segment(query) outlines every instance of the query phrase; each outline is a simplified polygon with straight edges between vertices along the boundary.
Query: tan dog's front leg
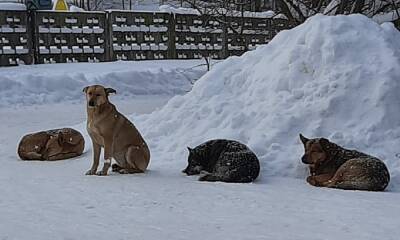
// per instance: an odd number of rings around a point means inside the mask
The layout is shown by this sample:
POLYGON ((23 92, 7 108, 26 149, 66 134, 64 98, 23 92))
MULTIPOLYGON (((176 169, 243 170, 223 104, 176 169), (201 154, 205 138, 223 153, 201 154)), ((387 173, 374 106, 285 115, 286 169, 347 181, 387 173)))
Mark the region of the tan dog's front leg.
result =
POLYGON ((99 163, 100 154, 101 150, 101 146, 96 143, 92 140, 93 148, 93 161, 91 169, 86 172, 86 175, 94 175, 96 173, 99 163))
POLYGON ((322 175, 311 176, 307 177, 307 182, 311 185, 321 187, 327 186, 325 185, 328 184, 330 179, 332 178, 332 174, 320 174, 322 175))
POLYGON ((112 154, 112 141, 110 141, 111 137, 108 137, 106 141, 105 139, 104 150, 104 164, 102 170, 97 172, 96 174, 100 176, 105 176, 108 174, 108 170, 111 165, 112 154))

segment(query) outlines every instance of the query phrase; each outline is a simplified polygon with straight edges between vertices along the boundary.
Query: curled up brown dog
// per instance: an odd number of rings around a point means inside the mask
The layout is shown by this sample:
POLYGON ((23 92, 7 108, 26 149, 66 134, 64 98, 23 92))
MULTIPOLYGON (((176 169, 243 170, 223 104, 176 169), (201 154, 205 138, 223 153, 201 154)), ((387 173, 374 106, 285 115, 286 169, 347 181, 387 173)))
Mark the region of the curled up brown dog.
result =
POLYGON ((390 179, 389 171, 384 163, 375 157, 353 150, 349 150, 341 147, 325 138, 321 138, 309 139, 300 134, 300 139, 304 145, 305 153, 302 158, 302 162, 309 165, 310 175, 307 179, 308 183, 314 186, 336 188, 350 190, 382 191, 388 186, 390 179))
POLYGON ((150 152, 146 143, 141 135, 132 122, 129 121, 125 116, 118 112, 116 108, 109 100, 109 95, 117 92, 111 88, 106 88, 100 85, 94 85, 83 88, 86 95, 87 105, 87 130, 91 138, 93 145, 93 163, 91 169, 86 172, 86 175, 92 175, 96 174, 102 176, 107 175, 113 157, 117 163, 112 165, 112 170, 122 174, 135 173, 142 173, 146 170, 150 160, 150 152), (104 164, 101 170, 97 172, 101 149, 102 147, 104 151, 104 164))

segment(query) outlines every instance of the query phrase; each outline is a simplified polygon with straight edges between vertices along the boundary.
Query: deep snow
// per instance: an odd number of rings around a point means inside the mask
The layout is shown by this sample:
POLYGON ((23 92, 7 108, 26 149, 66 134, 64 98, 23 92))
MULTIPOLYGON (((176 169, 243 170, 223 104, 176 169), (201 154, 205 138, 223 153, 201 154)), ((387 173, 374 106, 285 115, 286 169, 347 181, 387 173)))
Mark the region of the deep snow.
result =
POLYGON ((183 165, 182 160, 188 155, 185 146, 193 147, 211 138, 228 138, 238 140, 248 145, 260 158, 262 165, 262 175, 305 178, 307 171, 300 159, 303 153, 303 147, 298 138, 299 132, 308 137, 326 137, 347 148, 355 148, 383 159, 388 164, 392 178, 389 189, 400 191, 400 161, 399 157, 400 127, 400 115, 398 111, 400 104, 400 33, 390 22, 381 26, 364 16, 358 15, 329 17, 320 15, 308 19, 306 23, 291 30, 279 33, 270 43, 240 57, 232 57, 217 65, 194 85, 192 91, 185 95, 175 97, 161 110, 150 115, 137 117, 137 123, 149 140, 154 156, 162 156, 164 165, 168 166, 183 165))
MULTIPOLYGON (((309 136, 325 135, 346 146, 350 145, 369 153, 384 157, 394 177, 394 183, 398 182, 396 160, 392 156, 399 142, 397 125, 399 114, 392 109, 398 106, 398 99, 394 93, 399 90, 395 81, 399 76, 398 33, 389 25, 379 26, 359 16, 329 18, 317 16, 298 28, 280 33, 271 44, 237 58, 231 58, 216 65, 213 70, 196 83, 194 89, 184 96, 176 96, 164 107, 166 101, 171 95, 187 91, 187 84, 181 84, 167 93, 159 91, 171 75, 160 74, 158 62, 121 62, 105 64, 65 64, 0 68, 0 76, 6 76, 9 81, 0 78, 0 86, 14 86, 0 88, 0 153, 2 165, 0 171, 0 240, 105 239, 212 239, 288 239, 397 240, 400 233, 400 194, 398 185, 392 183, 386 192, 343 191, 309 186, 304 180, 305 168, 300 162, 302 147, 297 138, 298 130, 309 136), (112 174, 108 177, 85 176, 84 172, 91 166, 91 143, 85 131, 85 109, 81 85, 95 83, 98 79, 100 83, 112 84, 121 94, 126 91, 128 97, 120 98, 118 94, 110 98, 121 112, 129 116, 144 135, 152 151, 150 169, 146 174, 128 175, 112 174), (205 183, 179 173, 186 165, 186 145, 193 146, 210 137, 227 137, 239 139, 248 145, 260 155, 264 169, 259 179, 253 184, 205 183), (15 147, 24 133, 72 125, 86 135, 86 149, 83 157, 59 162, 27 162, 18 160, 15 147), (125 76, 136 76, 141 70, 159 81, 151 81, 139 95, 132 90, 145 82, 132 80, 125 76), (32 78, 35 84, 43 78, 42 86, 50 85, 43 101, 38 86, 28 83, 32 78), (71 101, 65 95, 73 94, 77 101, 71 101), (365 140, 368 135, 376 136, 375 141, 365 140), (85 81, 74 81, 75 77, 84 76, 85 81), (58 85, 49 84, 55 78, 58 85), (159 94, 149 95, 156 89, 159 94)), ((185 73, 195 65, 187 61, 165 62, 165 68, 174 72, 180 66, 185 73)), ((202 73, 200 69, 192 74, 194 80, 202 73)))
POLYGON ((56 103, 68 101, 81 101, 83 99, 82 91, 83 87, 96 83, 108 86, 117 89, 116 99, 132 98, 136 96, 151 95, 163 95, 168 96, 184 94, 191 90, 192 84, 204 74, 206 69, 205 66, 200 66, 205 63, 200 60, 186 60, 182 61, 172 60, 162 60, 158 61, 122 62, 94 63, 77 63, 46 65, 31 65, 15 67, 0 68, 0 108, 12 105, 23 105, 56 103))
MULTIPOLYGON (((107 240, 112 239, 125 240, 138 239, 153 240, 164 239, 185 240, 216 239, 249 240, 277 240, 322 240, 338 239, 349 240, 397 240, 399 233, 400 194, 395 192, 385 192, 381 193, 344 191, 311 187, 302 179, 283 178, 262 176, 257 182, 250 184, 205 183, 196 181, 196 177, 186 177, 178 171, 184 166, 184 159, 169 169, 162 165, 163 156, 153 156, 149 171, 144 175, 126 175, 112 174, 107 177, 85 176, 84 172, 91 167, 90 139, 86 142, 88 149, 81 158, 55 162, 27 162, 18 160, 15 149, 23 133, 45 129, 73 125, 85 119, 84 104, 61 104, 24 107, 14 109, 0 108, 0 152, 2 166, 0 170, 0 239, 15 240, 71 240, 90 239, 107 240)), ((126 114, 134 112, 139 114, 151 112, 155 107, 164 105, 162 99, 155 101, 153 97, 115 102, 120 110, 126 114)), ((84 127, 78 123, 78 128, 84 127)))

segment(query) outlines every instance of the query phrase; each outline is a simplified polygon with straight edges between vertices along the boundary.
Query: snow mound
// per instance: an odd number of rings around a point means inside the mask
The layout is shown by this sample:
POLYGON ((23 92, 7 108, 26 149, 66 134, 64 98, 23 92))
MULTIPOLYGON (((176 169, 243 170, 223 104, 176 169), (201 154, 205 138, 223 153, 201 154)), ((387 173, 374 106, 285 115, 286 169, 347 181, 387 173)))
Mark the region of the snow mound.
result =
POLYGON ((26 9, 26 5, 21 3, 7 2, 0 2, 0 10, 18 10, 25 11, 26 9))
POLYGON ((118 94, 114 98, 130 98, 142 95, 167 95, 169 96, 183 94, 190 91, 193 82, 204 74, 206 69, 192 68, 202 62, 198 60, 179 61, 173 60, 167 60, 165 61, 121 62, 99 63, 78 63, 46 65, 36 65, 2 68, 0 68, 0 106, 41 104, 52 103, 57 103, 67 101, 82 101, 84 98, 82 91, 84 86, 95 84, 100 84, 112 87, 116 89, 118 94))
POLYGON ((149 141, 153 154, 153 161, 162 156, 167 161, 160 164, 185 167, 187 157, 186 146, 194 146, 213 138, 226 138, 238 140, 246 144, 257 153, 261 162, 263 175, 302 177, 306 175, 306 167, 299 161, 304 151, 298 137, 299 132, 309 137, 325 137, 347 148, 354 148, 381 158, 387 163, 392 175, 392 187, 400 183, 399 149, 400 137, 400 47, 400 32, 390 24, 379 25, 363 15, 339 16, 316 15, 294 29, 280 32, 270 43, 240 57, 232 57, 217 65, 197 82, 188 94, 171 99, 165 107, 149 115, 133 116, 135 122, 149 141))
MULTIPOLYGON (((177 7, 169 5, 162 5, 159 7, 159 11, 164 12, 176 14, 185 14, 200 15, 200 12, 196 9, 193 8, 177 7)), ((240 16, 258 18, 272 18, 276 16, 277 16, 277 14, 271 10, 263 12, 256 12, 244 11, 243 13, 239 11, 233 11, 229 10, 229 14, 228 15, 230 14, 234 16, 240 16)), ((224 9, 220 9, 221 13, 224 9)), ((281 18, 283 17, 279 16, 276 18, 281 18)))

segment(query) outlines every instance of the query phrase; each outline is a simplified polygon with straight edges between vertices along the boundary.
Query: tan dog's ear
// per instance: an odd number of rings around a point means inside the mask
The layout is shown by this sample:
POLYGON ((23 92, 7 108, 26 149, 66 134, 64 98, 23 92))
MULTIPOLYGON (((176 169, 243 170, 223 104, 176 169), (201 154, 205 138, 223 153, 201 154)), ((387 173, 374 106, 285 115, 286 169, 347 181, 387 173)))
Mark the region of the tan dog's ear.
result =
POLYGON ((83 92, 86 93, 88 88, 90 87, 86 86, 87 87, 83 88, 83 92))
POLYGON ((309 140, 309 139, 305 137, 300 133, 299 135, 300 139, 305 146, 306 144, 309 140))
POLYGON ((116 90, 115 90, 112 88, 105 88, 105 91, 107 96, 111 94, 116 94, 116 90))

